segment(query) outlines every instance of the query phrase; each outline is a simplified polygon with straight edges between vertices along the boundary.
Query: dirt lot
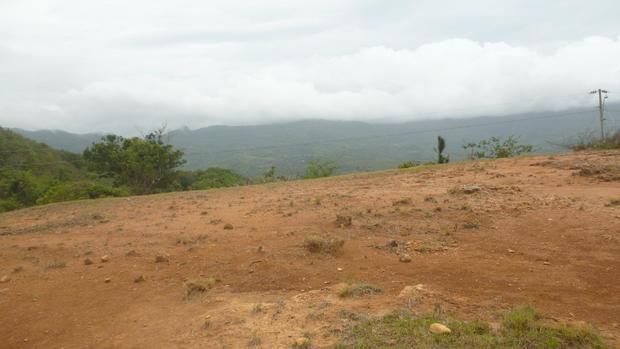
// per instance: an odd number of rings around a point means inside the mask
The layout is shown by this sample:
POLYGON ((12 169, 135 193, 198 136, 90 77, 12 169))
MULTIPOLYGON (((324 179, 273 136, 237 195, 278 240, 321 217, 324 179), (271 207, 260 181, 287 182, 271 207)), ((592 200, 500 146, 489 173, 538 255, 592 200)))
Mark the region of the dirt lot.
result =
POLYGON ((552 321, 593 324, 610 344, 620 346, 620 204, 612 199, 620 199, 620 152, 602 152, 463 163, 216 190, 75 202, 38 207, 0 215, 0 348, 244 348, 250 345, 265 348, 289 348, 295 339, 306 334, 317 349, 337 343, 344 330, 358 321, 404 308, 421 314, 439 307, 464 319, 478 318, 497 322, 502 311, 516 304, 531 303, 552 321), (303 245, 307 235, 331 235, 345 240, 342 251, 334 255, 308 252, 303 245), (338 294, 345 282, 367 282, 383 289, 383 293, 342 299, 338 294), (189 294, 186 285, 197 280, 208 280, 207 289, 189 294), (419 285, 408 294, 400 294, 406 286, 419 285), (412 261, 399 261, 406 254, 412 261))

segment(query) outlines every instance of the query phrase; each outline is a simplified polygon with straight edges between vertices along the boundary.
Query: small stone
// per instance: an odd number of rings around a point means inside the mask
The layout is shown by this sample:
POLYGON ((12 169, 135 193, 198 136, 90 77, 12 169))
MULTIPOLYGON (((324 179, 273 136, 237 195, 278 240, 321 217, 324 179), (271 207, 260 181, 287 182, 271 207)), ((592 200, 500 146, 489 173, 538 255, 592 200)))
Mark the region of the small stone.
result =
POLYGON ((547 261, 544 261, 543 264, 546 265, 551 265, 551 263, 547 261))
POLYGON ((138 283, 146 281, 145 280, 145 279, 143 275, 141 275, 139 276, 134 279, 134 283, 138 283))
POLYGON ((6 283, 10 281, 10 277, 7 275, 5 275, 0 278, 0 283, 6 283))
POLYGON ((511 249, 506 250, 509 252, 507 253, 515 253, 515 251, 511 249))
POLYGON ((230 230, 234 229, 233 225, 229 223, 228 223, 224 225, 224 230, 230 230))
POLYGON ((447 334, 451 333, 451 330, 446 326, 442 324, 438 323, 434 323, 429 326, 429 330, 431 333, 438 334, 447 334))
POLYGON ((343 268, 339 268, 341 267, 337 268, 337 271, 341 272, 342 270, 343 272, 343 268))
POLYGON ((127 258, 128 257, 135 257, 140 255, 134 250, 131 250, 126 253, 127 258))
POLYGON ((168 256, 162 255, 157 255, 155 258, 155 263, 165 263, 169 262, 169 260, 168 256))
POLYGON ((93 264, 93 262, 90 258, 86 258, 85 260, 84 258, 84 263, 85 265, 89 265, 93 264))
POLYGON ((387 244, 385 244, 389 247, 395 248, 398 247, 398 242, 395 240, 389 240, 387 244))
POLYGON ((110 283, 111 282, 111 278, 105 278, 104 281, 106 283, 110 283))
POLYGON ((400 256, 399 261, 404 263, 408 263, 412 261, 412 259, 408 254, 404 254, 400 256))
POLYGON ((309 347, 310 343, 310 340, 306 337, 301 337, 296 339, 294 345, 298 348, 305 348, 309 347))
POLYGON ((109 256, 107 255, 105 255, 101 257, 101 262, 104 263, 108 262, 109 260, 109 256))

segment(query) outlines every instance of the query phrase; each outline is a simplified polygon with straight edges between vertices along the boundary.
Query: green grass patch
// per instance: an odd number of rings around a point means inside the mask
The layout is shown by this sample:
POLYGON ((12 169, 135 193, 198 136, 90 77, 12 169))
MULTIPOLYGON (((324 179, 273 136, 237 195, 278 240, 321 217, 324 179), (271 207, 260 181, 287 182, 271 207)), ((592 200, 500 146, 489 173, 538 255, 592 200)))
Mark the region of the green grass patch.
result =
POLYGON ((415 317, 406 313, 396 313, 380 318, 368 321, 351 328, 340 343, 334 348, 341 349, 363 349, 380 348, 385 349, 416 348, 420 349, 433 348, 460 348, 483 349, 487 348, 516 349, 558 349, 562 348, 583 349, 598 349, 609 348, 601 339, 594 329, 564 325, 550 325, 544 322, 533 308, 529 306, 521 306, 512 309, 506 313, 499 329, 493 330, 488 323, 481 321, 462 321, 452 318, 443 318, 439 319, 435 316, 415 317), (434 334, 429 331, 429 326, 436 322, 443 323, 451 329, 452 333, 448 334, 434 334))

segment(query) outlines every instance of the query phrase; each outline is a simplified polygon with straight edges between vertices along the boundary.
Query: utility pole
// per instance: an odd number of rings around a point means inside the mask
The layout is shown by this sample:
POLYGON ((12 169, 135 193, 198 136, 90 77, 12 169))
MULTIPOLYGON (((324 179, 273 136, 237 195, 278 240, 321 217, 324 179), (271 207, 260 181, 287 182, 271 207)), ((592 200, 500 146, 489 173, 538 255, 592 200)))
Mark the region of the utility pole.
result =
MULTIPOLYGON (((598 93, 600 121, 601 133, 601 138, 602 142, 605 138, 604 127, 604 106, 602 94, 603 93, 607 94, 609 92, 608 91, 600 89, 592 91, 591 90, 590 94, 596 94, 598 93)), ((607 98, 607 96, 604 97, 607 98)))

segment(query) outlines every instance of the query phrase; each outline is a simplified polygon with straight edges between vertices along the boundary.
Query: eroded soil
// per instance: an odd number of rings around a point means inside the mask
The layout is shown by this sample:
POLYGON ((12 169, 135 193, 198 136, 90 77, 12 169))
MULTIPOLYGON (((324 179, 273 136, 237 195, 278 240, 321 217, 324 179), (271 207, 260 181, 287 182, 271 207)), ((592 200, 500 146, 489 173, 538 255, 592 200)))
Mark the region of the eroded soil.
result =
POLYGON ((335 344, 346 328, 366 318, 405 308, 422 314, 439 307, 460 317, 498 321, 502 311, 516 304, 531 303, 552 321, 593 324, 611 345, 620 345, 620 205, 611 204, 613 199, 620 199, 620 152, 599 152, 463 163, 216 190, 64 203, 0 214, 0 277, 6 276, 0 286, 0 348, 245 348, 251 343, 263 348, 290 348, 294 340, 306 333, 316 349, 335 344), (343 251, 335 255, 312 254, 302 247, 306 235, 336 236, 345 240, 343 251), (366 282, 383 288, 383 293, 355 298, 339 298, 338 293, 345 282, 366 282), (184 282, 200 277, 217 279, 214 287, 205 292, 184 298, 184 282), (407 285, 422 285, 409 294, 400 294, 407 285), (337 215, 351 218, 352 225, 338 223, 337 215), (398 261, 404 253, 411 257, 409 264, 398 261))

